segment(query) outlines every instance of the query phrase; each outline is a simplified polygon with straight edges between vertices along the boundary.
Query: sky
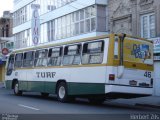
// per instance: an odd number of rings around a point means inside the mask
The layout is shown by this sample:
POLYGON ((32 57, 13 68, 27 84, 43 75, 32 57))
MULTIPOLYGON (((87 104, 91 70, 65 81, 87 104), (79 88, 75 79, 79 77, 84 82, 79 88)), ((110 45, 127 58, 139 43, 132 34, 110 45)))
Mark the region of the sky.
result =
POLYGON ((13 0, 1 0, 0 7, 0 17, 2 17, 3 13, 3 11, 9 11, 7 10, 12 11, 13 9, 13 0))

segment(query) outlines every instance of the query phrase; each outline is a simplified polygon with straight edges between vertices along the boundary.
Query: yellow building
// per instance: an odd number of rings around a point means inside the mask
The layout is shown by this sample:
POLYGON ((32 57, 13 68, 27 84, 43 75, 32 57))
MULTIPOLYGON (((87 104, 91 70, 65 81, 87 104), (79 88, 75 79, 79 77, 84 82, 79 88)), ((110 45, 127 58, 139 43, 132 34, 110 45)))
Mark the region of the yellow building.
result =
POLYGON ((0 82, 4 81, 5 79, 5 64, 1 64, 3 65, 0 65, 0 82))

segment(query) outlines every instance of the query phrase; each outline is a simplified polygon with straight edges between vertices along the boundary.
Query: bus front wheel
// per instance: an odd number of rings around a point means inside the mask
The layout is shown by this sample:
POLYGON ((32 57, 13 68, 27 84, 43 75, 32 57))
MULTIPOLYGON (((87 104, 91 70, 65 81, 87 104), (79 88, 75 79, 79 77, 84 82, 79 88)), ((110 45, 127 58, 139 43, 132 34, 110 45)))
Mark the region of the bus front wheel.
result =
POLYGON ((22 91, 19 90, 19 83, 16 81, 14 84, 14 94, 18 96, 22 95, 22 91))
POLYGON ((67 87, 65 82, 61 82, 58 84, 57 91, 57 97, 60 102, 67 102, 68 100, 68 98, 67 87))

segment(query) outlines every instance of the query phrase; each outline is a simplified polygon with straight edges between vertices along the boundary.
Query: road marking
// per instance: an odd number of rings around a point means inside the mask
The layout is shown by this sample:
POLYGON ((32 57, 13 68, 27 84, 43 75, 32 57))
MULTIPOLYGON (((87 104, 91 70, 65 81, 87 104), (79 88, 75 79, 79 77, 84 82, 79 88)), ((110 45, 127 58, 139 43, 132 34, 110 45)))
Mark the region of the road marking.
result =
POLYGON ((38 110, 36 111, 41 110, 33 107, 32 107, 21 104, 18 104, 20 107, 29 108, 27 109, 38 110))

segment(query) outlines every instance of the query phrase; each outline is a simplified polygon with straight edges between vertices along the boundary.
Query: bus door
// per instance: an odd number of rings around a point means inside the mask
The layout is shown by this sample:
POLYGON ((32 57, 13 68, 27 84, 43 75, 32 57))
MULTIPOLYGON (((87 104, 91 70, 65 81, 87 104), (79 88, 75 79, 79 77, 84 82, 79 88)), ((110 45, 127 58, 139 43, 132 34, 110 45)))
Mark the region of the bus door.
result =
POLYGON ((15 65, 14 63, 15 71, 15 78, 13 79, 17 79, 19 83, 19 89, 22 90, 27 90, 27 73, 26 69, 22 69, 22 65, 24 67, 22 63, 23 63, 23 53, 19 53, 15 54, 15 65))
POLYGON ((39 49, 41 50, 37 50, 35 53, 34 66, 35 67, 34 70, 33 74, 34 72, 33 78, 30 79, 33 79, 33 84, 32 89, 38 92, 45 92, 45 88, 48 78, 49 80, 50 73, 48 70, 47 72, 48 68, 46 71, 45 67, 47 66, 47 59, 48 49, 39 49))
POLYGON ((23 70, 25 77, 26 75, 25 82, 24 83, 26 88, 28 89, 26 90, 33 90, 34 86, 33 82, 34 84, 33 80, 34 81, 33 77, 34 79, 33 75, 34 77, 33 73, 34 69, 33 70, 34 61, 33 57, 34 59, 34 51, 28 51, 24 53, 23 64, 24 70, 23 70))

